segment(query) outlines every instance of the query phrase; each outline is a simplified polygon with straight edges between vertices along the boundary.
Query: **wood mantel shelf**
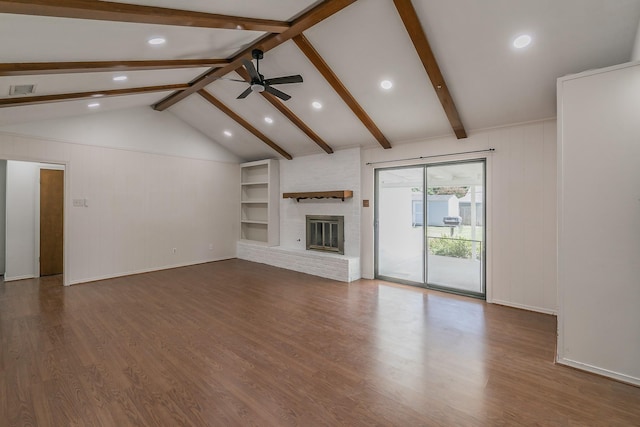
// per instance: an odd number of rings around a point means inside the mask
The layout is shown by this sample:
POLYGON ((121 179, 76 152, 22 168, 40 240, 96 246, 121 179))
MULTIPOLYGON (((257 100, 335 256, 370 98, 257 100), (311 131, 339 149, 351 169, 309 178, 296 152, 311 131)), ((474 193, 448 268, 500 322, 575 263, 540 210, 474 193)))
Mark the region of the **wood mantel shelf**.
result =
POLYGON ((353 191, 349 190, 338 190, 336 191, 305 192, 287 193, 283 193, 283 198, 292 198, 298 201, 302 199, 309 199, 311 198, 318 199, 335 198, 340 199, 343 201, 347 198, 353 198, 353 191))

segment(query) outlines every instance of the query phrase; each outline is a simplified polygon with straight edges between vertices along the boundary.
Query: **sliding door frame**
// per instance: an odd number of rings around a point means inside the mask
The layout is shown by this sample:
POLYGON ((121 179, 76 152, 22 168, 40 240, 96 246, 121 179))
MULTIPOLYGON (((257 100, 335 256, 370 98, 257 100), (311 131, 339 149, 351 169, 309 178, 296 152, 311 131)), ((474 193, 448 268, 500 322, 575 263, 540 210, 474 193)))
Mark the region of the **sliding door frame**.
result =
POLYGON ((422 274, 423 278, 423 282, 417 282, 381 275, 379 273, 379 208, 380 204, 379 189, 379 173, 385 171, 407 169, 414 169, 423 168, 423 188, 426 188, 426 169, 424 164, 417 164, 412 165, 382 168, 376 168, 374 171, 374 244, 374 278, 415 286, 426 287, 426 248, 425 242, 426 236, 426 209, 427 205, 423 189, 423 246, 423 269, 422 274))
POLYGON ((488 203, 490 192, 487 186, 489 172, 488 168, 489 160, 487 156, 479 158, 469 158, 457 160, 438 161, 408 165, 379 168, 374 168, 374 277, 378 279, 430 289, 491 301, 489 289, 487 282, 490 246, 488 240, 488 231, 490 227, 490 221, 488 203), (461 164, 466 163, 483 163, 483 169, 482 185, 483 189, 482 212, 483 219, 482 236, 482 261, 481 265, 482 273, 481 279, 482 293, 459 290, 451 288, 428 283, 428 248, 427 239, 428 235, 426 194, 427 190, 427 169, 431 167, 461 164), (379 236, 379 208, 380 204, 379 173, 383 171, 399 170, 409 168, 423 168, 423 248, 422 252, 423 260, 423 283, 386 276, 379 274, 379 251, 380 247, 379 236))

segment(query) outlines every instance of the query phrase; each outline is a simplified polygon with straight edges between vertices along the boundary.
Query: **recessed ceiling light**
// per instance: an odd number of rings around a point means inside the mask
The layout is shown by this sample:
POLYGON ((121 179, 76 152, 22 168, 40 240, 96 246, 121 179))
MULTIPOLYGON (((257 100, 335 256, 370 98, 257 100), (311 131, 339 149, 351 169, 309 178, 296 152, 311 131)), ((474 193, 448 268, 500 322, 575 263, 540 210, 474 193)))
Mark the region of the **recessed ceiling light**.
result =
POLYGON ((316 101, 313 101, 315 102, 311 102, 313 103, 311 104, 314 109, 318 109, 318 110, 322 108, 322 104, 320 102, 316 101))
POLYGON ((521 49, 526 47, 531 43, 532 39, 530 35, 524 34, 515 38, 513 42, 513 46, 518 49, 521 49))
POLYGON ((88 104, 88 107, 94 109, 92 108, 96 108, 100 107, 100 103, 96 102, 88 104))
POLYGON ((393 84, 390 80, 384 80, 380 82, 380 87, 386 90, 388 90, 392 88, 393 84))
POLYGON ((161 45, 165 43, 166 43, 166 39, 161 37, 156 37, 148 40, 148 44, 153 45, 161 45))
POLYGON ((264 120, 266 123, 271 124, 275 121, 270 117, 265 117, 264 120))
POLYGON ((129 78, 125 75, 118 75, 120 76, 115 76, 113 77, 113 81, 119 82, 121 81, 125 81, 129 78))
POLYGON ((231 132, 228 130, 224 130, 223 133, 225 136, 230 137, 232 136, 232 132, 231 132))

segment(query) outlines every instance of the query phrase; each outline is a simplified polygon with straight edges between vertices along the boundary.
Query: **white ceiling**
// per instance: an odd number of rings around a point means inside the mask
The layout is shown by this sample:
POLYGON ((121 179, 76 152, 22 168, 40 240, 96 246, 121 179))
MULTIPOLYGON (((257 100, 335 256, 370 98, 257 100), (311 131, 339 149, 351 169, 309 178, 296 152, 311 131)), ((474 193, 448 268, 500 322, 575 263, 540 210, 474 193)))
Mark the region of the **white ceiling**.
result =
MULTIPOLYGON (((556 115, 555 82, 560 76, 629 61, 640 16, 640 0, 412 0, 467 131, 548 118, 556 115), (533 35, 533 44, 518 52, 510 45, 514 37, 524 32, 533 35)), ((454 134, 391 0, 360 0, 303 33, 392 144, 454 134), (389 92, 379 88, 379 81, 389 78, 395 85, 389 92)), ((229 58, 265 34, 261 32, 181 27, 0 14, 0 62, 86 61, 215 58, 229 58), (153 36, 167 37, 167 45, 151 47, 145 42, 153 36)), ((379 146, 376 140, 291 40, 266 53, 260 68, 266 78, 301 73, 305 83, 278 86, 293 97, 284 104, 334 149, 379 146), (320 101, 324 108, 315 111, 310 102, 320 101)), ((0 77, 0 98, 9 97, 9 85, 34 83, 38 95, 186 83, 203 73, 207 68, 127 72, 127 82, 115 83, 111 72, 10 77, 0 77)), ((220 80, 208 85, 207 90, 295 157, 324 151, 257 93, 240 100, 234 98, 247 87, 244 83, 220 80), (271 125, 264 122, 265 115, 275 119, 271 125)), ((168 110, 245 160, 280 156, 196 93, 168 110), (224 129, 233 132, 232 138, 223 135, 224 129)), ((191 10, 211 13, 289 21, 319 2, 312 0, 259 0, 247 1, 217 0, 130 0, 123 3, 191 10)), ((0 125, 89 113, 85 101, 70 101, 23 107, 0 108, 0 125)), ((101 99, 105 109, 150 105, 168 94, 160 93, 101 99)))

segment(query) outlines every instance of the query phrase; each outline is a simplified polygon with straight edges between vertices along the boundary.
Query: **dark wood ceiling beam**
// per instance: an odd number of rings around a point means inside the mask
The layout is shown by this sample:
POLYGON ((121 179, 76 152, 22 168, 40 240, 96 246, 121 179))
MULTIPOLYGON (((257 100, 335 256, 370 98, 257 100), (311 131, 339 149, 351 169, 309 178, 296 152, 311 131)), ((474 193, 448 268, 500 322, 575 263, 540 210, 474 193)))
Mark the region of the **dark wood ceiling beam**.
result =
POLYGON ((300 34, 307 29, 315 25, 343 9, 357 0, 326 0, 308 11, 292 22, 290 28, 280 34, 272 34, 262 38, 229 59, 229 64, 216 70, 212 70, 191 83, 191 87, 185 91, 177 92, 156 103, 152 107, 157 110, 164 110, 203 88, 218 78, 223 76, 235 70, 241 66, 243 58, 251 59, 251 51, 257 48, 265 52, 274 48, 300 34))
POLYGON ((0 76, 20 76, 29 75, 62 74, 93 72, 120 72, 150 70, 181 69, 186 68, 211 67, 218 65, 223 65, 229 62, 225 59, 187 59, 183 60, 159 60, 137 61, 104 61, 82 62, 50 62, 28 63, 0 63, 0 76))
MULTIPOLYGON (((331 154, 335 151, 321 138, 302 120, 293 113, 281 100, 267 92, 263 91, 261 94, 269 103, 277 109, 290 121, 304 133, 321 148, 327 153, 331 154)), ((250 77, 244 68, 238 68, 236 71, 240 76, 248 82, 250 82, 250 77)))
POLYGON ((417 53, 428 75, 455 134, 458 139, 467 138, 466 132, 456 107, 437 62, 416 12, 410 0, 394 0, 395 5, 409 35, 413 43, 417 53))
POLYGON ((292 39, 300 49, 307 57, 354 113, 363 124, 376 139, 383 148, 387 149, 391 148, 391 144, 369 116, 359 104, 315 49, 304 35, 300 34, 292 39))
POLYGON ((292 156, 277 144, 271 140, 248 122, 237 114, 207 91, 203 89, 196 92, 210 103, 228 116, 247 130, 285 158, 291 161, 292 156))
POLYGON ((188 88, 188 84, 171 84, 169 85, 154 86, 111 90, 72 93, 34 96, 26 96, 7 98, 0 98, 0 108, 5 107, 9 107, 40 104, 86 99, 95 99, 96 101, 106 97, 141 94, 166 91, 181 90, 188 88))
POLYGON ((4 13, 81 19, 124 22, 166 25, 196 27, 247 30, 261 31, 271 33, 280 33, 286 31, 290 26, 287 22, 231 16, 165 8, 103 1, 89 0, 0 0, 0 13, 4 13))

